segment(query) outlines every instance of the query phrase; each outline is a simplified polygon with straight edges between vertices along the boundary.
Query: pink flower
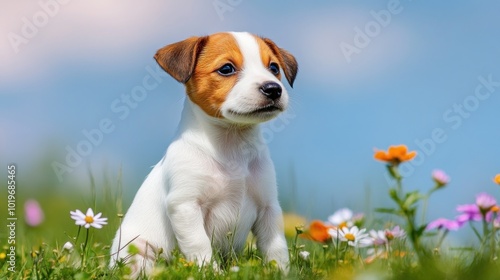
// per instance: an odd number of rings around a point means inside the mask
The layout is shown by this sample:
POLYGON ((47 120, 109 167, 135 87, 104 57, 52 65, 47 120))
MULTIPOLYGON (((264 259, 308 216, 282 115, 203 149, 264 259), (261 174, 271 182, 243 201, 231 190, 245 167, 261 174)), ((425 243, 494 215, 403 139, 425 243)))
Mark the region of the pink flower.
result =
POLYGON ((454 230, 458 230, 463 224, 464 223, 454 220, 449 220, 444 218, 440 218, 436 220, 431 222, 427 225, 426 230, 431 230, 436 228, 439 229, 454 230))
POLYGON ((395 238, 402 238, 406 236, 406 232, 398 226, 395 226, 392 230, 387 229, 384 231, 386 238, 390 241, 394 239, 395 238))
POLYGON ((462 213, 457 217, 457 221, 461 223, 464 223, 470 221, 480 221, 482 220, 482 216, 479 208, 478 205, 474 204, 467 204, 463 205, 459 205, 456 209, 458 211, 462 213))
POLYGON ((43 222, 44 218, 44 214, 39 204, 36 200, 30 199, 25 202, 24 206, 25 214, 25 220, 26 224, 32 227, 35 227, 39 225, 43 222))
POLYGON ((437 184, 437 188, 442 187, 449 183, 450 179, 449 177, 444 171, 436 169, 432 173, 432 178, 437 184))
POLYGON ((480 209, 484 213, 489 211, 492 207, 496 205, 496 201, 495 198, 486 193, 481 193, 476 196, 476 204, 480 209))

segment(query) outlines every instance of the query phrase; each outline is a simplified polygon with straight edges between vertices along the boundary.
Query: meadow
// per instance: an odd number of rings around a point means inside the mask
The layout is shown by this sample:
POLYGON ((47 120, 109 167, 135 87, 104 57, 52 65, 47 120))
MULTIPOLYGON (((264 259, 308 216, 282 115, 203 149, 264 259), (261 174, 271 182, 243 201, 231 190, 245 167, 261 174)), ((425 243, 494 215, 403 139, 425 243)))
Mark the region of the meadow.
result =
MULTIPOLYGON (((386 169, 392 181, 386 188, 392 203, 382 208, 373 209, 375 219, 368 219, 364 213, 356 213, 346 208, 335 209, 327 220, 308 220, 290 212, 284 215, 285 231, 289 245, 290 265, 288 275, 279 270, 274 262, 265 263, 250 236, 246 250, 222 259, 215 254, 220 269, 215 270, 212 266, 198 267, 192 262, 186 260, 178 250, 172 252, 172 258, 168 261, 158 257, 151 278, 158 279, 398 279, 500 279, 500 264, 498 258, 500 247, 500 209, 493 195, 482 193, 470 199, 470 204, 458 205, 456 218, 445 217, 430 222, 425 219, 429 197, 435 192, 446 192, 449 177, 443 170, 436 170, 429 176, 432 183, 426 192, 411 190, 404 185, 404 179, 399 172, 399 166, 415 158, 415 152, 409 151, 405 145, 398 145, 374 152, 374 159, 381 162, 381 167, 386 169), (473 246, 447 246, 445 241, 449 232, 460 230, 465 227, 471 227, 476 239, 473 246)), ((9 211, 0 210, 0 219, 6 222, 0 234, 0 279, 129 279, 130 270, 124 263, 109 269, 109 246, 125 209, 122 200, 122 184, 119 173, 117 179, 106 178, 102 185, 96 183, 93 175, 89 173, 90 185, 80 193, 70 188, 60 190, 54 193, 41 188, 26 193, 20 189, 1 206, 9 211), (14 231, 8 225, 15 225, 14 231)), ((492 174, 492 193, 499 191, 500 175, 492 174)), ((9 186, 16 184, 15 172, 7 179, 8 185, 1 188, 9 190, 9 186)), ((128 253, 136 253, 133 248, 128 253)))

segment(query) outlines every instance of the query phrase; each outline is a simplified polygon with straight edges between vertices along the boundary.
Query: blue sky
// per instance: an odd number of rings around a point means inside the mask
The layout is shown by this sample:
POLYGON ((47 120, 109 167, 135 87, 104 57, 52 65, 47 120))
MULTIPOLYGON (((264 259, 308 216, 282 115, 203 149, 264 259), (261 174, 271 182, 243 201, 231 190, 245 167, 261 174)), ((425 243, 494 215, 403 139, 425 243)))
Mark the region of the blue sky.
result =
POLYGON ((52 168, 44 159, 65 164, 68 148, 75 149, 93 132, 102 125, 102 137, 97 137, 82 161, 63 174, 59 186, 70 188, 75 180, 86 180, 89 166, 96 174, 106 169, 113 174, 122 166, 126 194, 130 199, 150 169, 162 156, 175 131, 182 107, 183 87, 165 74, 158 74, 153 55, 160 47, 194 35, 203 35, 221 31, 247 31, 269 37, 296 56, 300 69, 294 88, 290 90, 292 105, 286 117, 266 126, 269 133, 269 144, 276 167, 284 207, 310 217, 324 219, 336 209, 347 206, 361 212, 386 203, 387 183, 384 165, 373 160, 373 148, 385 149, 392 144, 406 144, 421 155, 418 162, 407 165, 406 187, 424 191, 431 187, 430 172, 436 168, 444 169, 453 180, 448 187, 430 198, 429 218, 454 217, 456 204, 473 203, 475 193, 486 191, 500 199, 499 190, 492 182, 492 177, 500 171, 500 132, 498 123, 500 98, 500 36, 499 1, 449 3, 425 1, 317 1, 313 4, 302 1, 169 1, 125 2, 116 0, 87 2, 43 0, 37 1, 2 1, 0 12, 1 53, 0 76, 0 162, 14 162, 28 170, 41 162, 47 163, 46 172, 37 175, 55 178, 52 168), (138 91, 147 75, 155 85, 142 94, 138 91), (137 100, 131 103, 125 102, 134 92, 137 100))

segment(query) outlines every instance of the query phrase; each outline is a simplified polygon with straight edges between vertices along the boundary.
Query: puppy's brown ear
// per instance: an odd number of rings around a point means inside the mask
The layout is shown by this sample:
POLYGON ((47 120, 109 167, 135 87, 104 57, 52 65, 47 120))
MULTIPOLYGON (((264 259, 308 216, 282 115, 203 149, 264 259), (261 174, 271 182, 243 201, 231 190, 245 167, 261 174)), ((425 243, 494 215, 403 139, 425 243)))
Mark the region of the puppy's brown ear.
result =
POLYGON ((273 52, 278 58, 279 62, 283 68, 284 73, 286 78, 292 88, 295 79, 298 72, 298 64, 295 58, 292 54, 287 51, 283 49, 278 47, 273 41, 267 38, 262 38, 266 44, 270 47, 273 52))
POLYGON ((172 44, 166 46, 158 50, 154 57, 157 62, 161 67, 163 69, 175 79, 182 83, 186 83, 190 78, 195 68, 197 58, 205 45, 208 37, 189 37, 191 38, 172 44))

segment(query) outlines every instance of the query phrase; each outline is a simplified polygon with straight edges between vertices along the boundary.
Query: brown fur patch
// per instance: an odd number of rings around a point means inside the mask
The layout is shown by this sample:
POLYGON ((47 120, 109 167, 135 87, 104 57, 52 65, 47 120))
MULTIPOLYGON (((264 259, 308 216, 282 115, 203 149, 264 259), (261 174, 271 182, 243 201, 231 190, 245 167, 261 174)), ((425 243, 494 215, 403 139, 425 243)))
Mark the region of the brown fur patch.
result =
MULTIPOLYGON (((298 64, 295 58, 292 54, 287 51, 283 49, 278 47, 273 41, 267 38, 260 38, 259 42, 262 41, 264 42, 277 58, 280 66, 284 73, 287 80, 292 88, 296 76, 298 72, 298 64)), ((260 47, 262 53, 262 47, 260 47)))
POLYGON ((221 114, 220 109, 228 94, 237 82, 239 73, 243 66, 243 57, 235 39, 230 33, 218 33, 209 36, 203 49, 199 55, 197 61, 193 74, 186 84, 186 90, 189 97, 192 101, 203 109, 208 115, 220 118, 221 114), (216 71, 226 63, 231 63, 235 68, 237 73, 230 76, 222 76, 216 71))
MULTIPOLYGON (((278 56, 262 38, 254 35, 259 47, 261 60, 265 68, 269 68, 270 63, 273 62, 277 63, 280 67, 280 69, 283 69, 284 65, 283 66, 282 62, 278 56)), ((281 70, 280 73, 276 76, 280 81, 281 79, 281 70)))

